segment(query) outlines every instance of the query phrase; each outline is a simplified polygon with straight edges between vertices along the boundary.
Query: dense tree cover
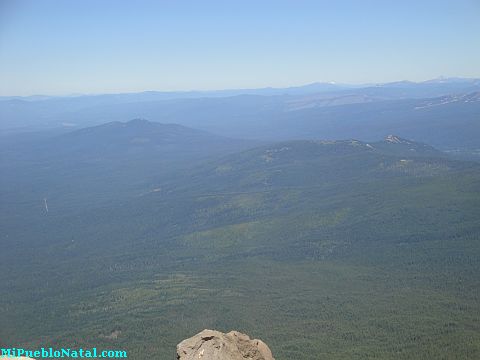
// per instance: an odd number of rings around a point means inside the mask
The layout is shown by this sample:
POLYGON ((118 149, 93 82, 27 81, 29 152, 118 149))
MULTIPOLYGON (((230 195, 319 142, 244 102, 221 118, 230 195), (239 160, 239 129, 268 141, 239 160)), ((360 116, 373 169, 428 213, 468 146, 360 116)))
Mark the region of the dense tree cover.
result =
MULTIPOLYGON (((2 205, 0 271, 0 346, 96 346, 100 348, 126 348, 131 359, 172 359, 176 343, 207 327, 225 331, 235 329, 263 339, 279 359, 477 359, 480 355, 480 167, 476 164, 449 160, 427 148, 380 143, 295 141, 265 146, 198 165, 165 177, 161 176, 127 192, 116 181, 114 172, 109 180, 115 190, 103 201, 85 202, 92 194, 90 188, 75 187, 75 191, 52 196, 48 214, 40 201, 26 190, 18 203, 11 194, 3 194, 10 207, 2 205)), ((43 178, 46 187, 50 179, 43 178)))

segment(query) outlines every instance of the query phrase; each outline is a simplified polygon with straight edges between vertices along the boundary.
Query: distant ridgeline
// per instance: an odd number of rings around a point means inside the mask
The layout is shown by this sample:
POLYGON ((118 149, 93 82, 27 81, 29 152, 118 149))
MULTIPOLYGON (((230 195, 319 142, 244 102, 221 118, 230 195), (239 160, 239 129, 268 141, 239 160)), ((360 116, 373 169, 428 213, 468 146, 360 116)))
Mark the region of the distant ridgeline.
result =
POLYGON ((245 89, 203 92, 147 92, 127 94, 110 94, 68 97, 0 97, 0 133, 28 133, 39 130, 64 131, 110 122, 127 121, 138 117, 197 128, 230 137, 275 141, 298 139, 342 139, 353 138, 365 141, 371 141, 392 133, 432 145, 443 150, 450 150, 469 155, 480 149, 480 126, 477 118, 480 113, 480 79, 441 78, 418 83, 403 81, 383 84, 365 85, 326 84, 318 83, 305 86, 279 89, 245 89))

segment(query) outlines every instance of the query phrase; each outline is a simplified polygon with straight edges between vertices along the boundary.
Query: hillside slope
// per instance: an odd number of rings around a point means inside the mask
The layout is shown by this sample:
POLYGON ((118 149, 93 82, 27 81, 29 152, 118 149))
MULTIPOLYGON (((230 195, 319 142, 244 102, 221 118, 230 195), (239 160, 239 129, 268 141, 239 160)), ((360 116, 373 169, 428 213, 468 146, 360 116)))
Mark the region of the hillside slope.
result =
POLYGON ((39 204, 37 211, 12 216, 2 207, 2 242, 6 250, 0 254, 0 280, 3 284, 0 299, 0 345, 12 343, 31 347, 40 337, 47 344, 128 349, 130 359, 163 358, 179 341, 205 328, 236 329, 263 339, 269 345, 276 358, 305 360, 366 358, 379 359, 476 359, 480 354, 480 277, 480 171, 479 164, 449 160, 428 146, 393 136, 384 141, 367 143, 355 140, 329 141, 291 141, 263 146, 237 153, 183 170, 173 179, 162 179, 155 184, 155 189, 116 204, 97 206, 83 204, 72 210, 69 203, 53 202, 47 215, 39 204), (37 320, 27 324, 18 320, 27 318, 37 320), (29 267, 17 266, 19 257, 29 267))

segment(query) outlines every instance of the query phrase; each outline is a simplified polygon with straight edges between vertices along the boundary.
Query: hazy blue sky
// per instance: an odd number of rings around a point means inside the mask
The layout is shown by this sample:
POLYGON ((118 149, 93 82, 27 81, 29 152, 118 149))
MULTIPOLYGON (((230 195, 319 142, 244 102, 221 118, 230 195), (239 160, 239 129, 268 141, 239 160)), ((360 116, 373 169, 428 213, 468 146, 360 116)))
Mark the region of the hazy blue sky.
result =
POLYGON ((480 0, 386 0, 276 1, 220 0, 174 1, 38 0, 34 1, 0 0, 0 95, 90 93, 153 90, 207 89, 296 85, 319 81, 352 82, 384 82, 405 79, 422 80, 441 76, 480 77, 480 0))

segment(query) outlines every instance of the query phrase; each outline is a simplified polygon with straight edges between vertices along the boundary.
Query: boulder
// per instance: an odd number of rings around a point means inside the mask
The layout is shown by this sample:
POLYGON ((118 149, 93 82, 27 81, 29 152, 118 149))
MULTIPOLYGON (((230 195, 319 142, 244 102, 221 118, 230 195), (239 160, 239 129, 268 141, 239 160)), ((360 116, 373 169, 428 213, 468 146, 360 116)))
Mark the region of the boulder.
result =
POLYGON ((255 339, 251 339, 246 335, 236 331, 232 331, 226 334, 218 331, 206 329, 190 338, 183 341, 177 345, 177 359, 180 360, 268 360, 274 360, 271 352, 268 346, 260 340, 255 339))

